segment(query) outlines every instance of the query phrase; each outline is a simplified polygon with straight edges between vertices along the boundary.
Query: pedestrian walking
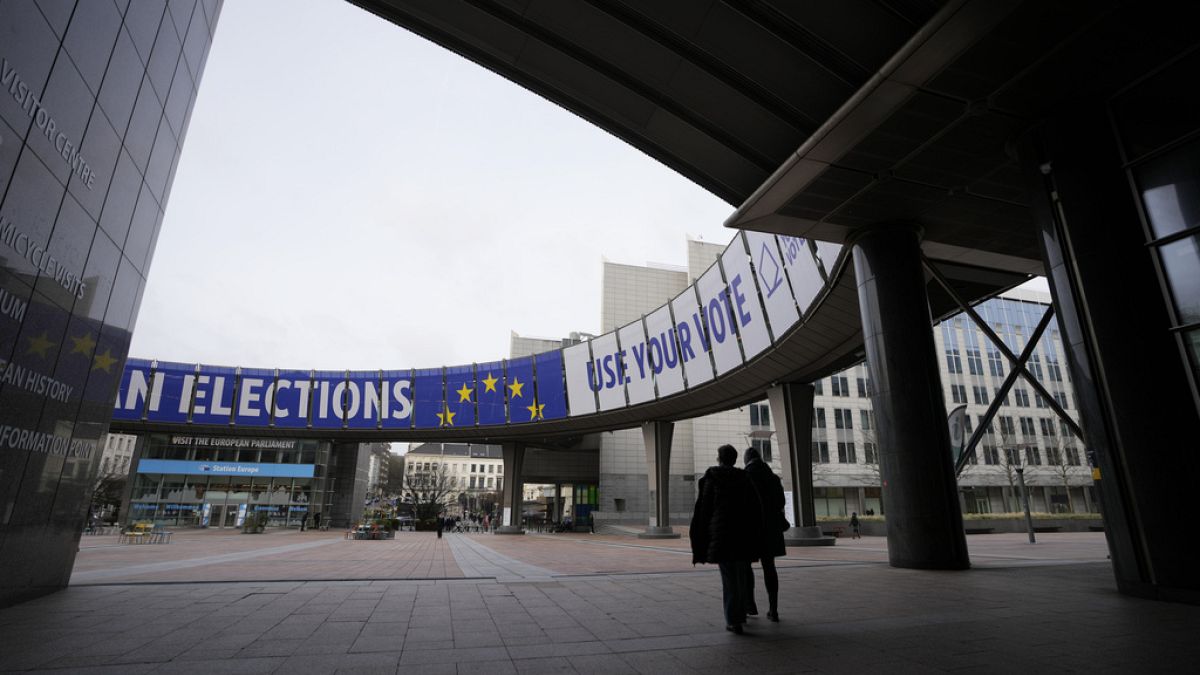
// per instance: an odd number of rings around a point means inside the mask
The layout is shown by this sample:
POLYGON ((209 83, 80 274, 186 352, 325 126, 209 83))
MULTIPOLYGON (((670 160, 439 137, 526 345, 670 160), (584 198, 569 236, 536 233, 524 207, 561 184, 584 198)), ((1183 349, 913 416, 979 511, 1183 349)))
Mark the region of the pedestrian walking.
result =
POLYGON ((750 563, 756 559, 761 535, 761 509, 749 479, 743 470, 736 467, 737 451, 730 445, 722 445, 717 452, 718 465, 709 468, 699 482, 699 495, 695 506, 689 533, 693 555, 693 563, 717 564, 720 570, 726 630, 739 634, 744 632, 750 577, 750 563))
MULTIPOLYGON (((778 623, 778 594, 779 584, 775 558, 786 554, 783 534, 790 526, 784 513, 785 501, 781 480, 761 458, 760 452, 755 448, 746 448, 743 455, 745 470, 758 498, 762 519, 760 546, 758 553, 768 597, 767 619, 778 623)), ((749 592, 747 600, 747 614, 756 615, 758 611, 754 596, 754 581, 752 571, 749 577, 749 592)))
POLYGON ((853 512, 849 523, 852 531, 852 539, 856 539, 860 538, 860 522, 856 512, 853 512))
POLYGON ((445 519, 439 514, 436 525, 437 538, 440 539, 442 538, 445 525, 445 519))

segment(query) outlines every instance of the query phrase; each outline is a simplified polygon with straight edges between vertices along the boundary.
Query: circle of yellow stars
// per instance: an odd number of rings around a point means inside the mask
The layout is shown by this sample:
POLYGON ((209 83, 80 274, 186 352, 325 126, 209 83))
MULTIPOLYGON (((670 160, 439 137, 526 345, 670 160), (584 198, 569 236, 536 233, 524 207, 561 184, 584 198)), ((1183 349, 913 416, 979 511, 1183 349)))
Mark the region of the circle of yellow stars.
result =
MULTIPOLYGON (((93 355, 97 342, 89 332, 78 336, 68 336, 72 343, 72 347, 68 354, 80 354, 92 360, 92 370, 98 370, 111 374, 114 366, 120 360, 112 355, 111 347, 93 355)), ((35 355, 44 359, 49 359, 58 343, 50 339, 48 330, 44 330, 38 335, 26 338, 27 344, 26 355, 35 355)))
MULTIPOLYGON (((519 378, 514 377, 512 382, 505 385, 509 392, 510 403, 515 399, 524 398, 524 388, 527 383, 521 382, 519 378)), ((454 426, 454 418, 458 413, 450 409, 448 404, 444 404, 442 412, 436 413, 440 427, 454 426)), ((545 404, 540 403, 534 398, 530 405, 523 407, 530 412, 530 421, 544 419, 544 412, 545 404)), ((478 381, 484 386, 484 393, 498 393, 497 386, 500 381, 490 370, 486 377, 478 381)), ((469 386, 464 382, 455 392, 458 396, 457 403, 470 403, 475 389, 469 386)))

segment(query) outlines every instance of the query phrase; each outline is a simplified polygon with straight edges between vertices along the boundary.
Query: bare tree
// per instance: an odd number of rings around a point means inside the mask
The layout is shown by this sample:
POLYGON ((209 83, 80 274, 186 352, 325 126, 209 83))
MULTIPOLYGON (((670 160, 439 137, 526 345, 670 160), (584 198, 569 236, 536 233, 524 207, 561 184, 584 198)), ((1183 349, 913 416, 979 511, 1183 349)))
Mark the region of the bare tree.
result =
POLYGON ((1074 513, 1075 509, 1071 489, 1070 479, 1074 473, 1073 469, 1074 465, 1068 461, 1068 446, 1060 436, 1054 436, 1046 439, 1045 443, 1047 464, 1055 473, 1067 496, 1067 507, 1069 512, 1074 513))
POLYGON ((99 517, 107 514, 110 510, 114 519, 119 517, 119 511, 127 481, 127 476, 123 473, 110 472, 98 475, 94 482, 90 507, 90 511, 94 516, 99 517))
POLYGON ((452 485, 451 479, 445 462, 433 462, 428 470, 414 466, 413 471, 405 471, 401 494, 404 501, 413 505, 417 518, 421 520, 427 520, 437 517, 444 507, 452 501, 457 491, 452 485))

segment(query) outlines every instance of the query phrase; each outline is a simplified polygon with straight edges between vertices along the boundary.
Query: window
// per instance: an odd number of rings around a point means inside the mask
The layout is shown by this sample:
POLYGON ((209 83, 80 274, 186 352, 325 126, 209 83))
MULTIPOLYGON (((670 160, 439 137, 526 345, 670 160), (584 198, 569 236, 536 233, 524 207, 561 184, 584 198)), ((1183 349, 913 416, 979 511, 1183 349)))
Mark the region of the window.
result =
POLYGON ((1004 367, 1000 352, 996 350, 989 350, 988 355, 989 370, 991 375, 996 378, 1000 378, 1004 376, 1004 367))
POLYGON ((772 461, 772 448, 770 439, 753 439, 751 445, 758 450, 763 461, 768 463, 772 461))
POLYGON ((855 444, 852 442, 838 442, 837 445, 838 459, 839 463, 857 463, 855 444))
POLYGON ((848 409, 835 409, 835 427, 838 429, 853 429, 852 420, 852 410, 848 409))
POLYGON ((1052 466, 1059 466, 1063 465, 1063 460, 1061 450, 1057 447, 1048 447, 1046 450, 1048 464, 1052 466))
POLYGON ((1039 382, 1044 379, 1043 372, 1039 355, 1035 353, 1031 355, 1029 362, 1030 370, 1033 375, 1039 382))
POLYGON ((1028 392, 1023 389, 1014 389, 1013 392, 1017 407, 1030 407, 1028 392))
POLYGON ((1065 392, 1057 391, 1052 393, 1053 397, 1064 410, 1069 409, 1068 398, 1065 392))
POLYGON ((858 397, 862 398, 866 398, 868 394, 867 393, 866 382, 864 378, 856 378, 857 389, 858 397))
POLYGON ((988 405, 990 401, 986 387, 978 386, 973 386, 972 388, 975 405, 988 405))
POLYGON ((495 469, 495 465, 488 464, 488 472, 489 474, 493 474, 495 469))
POLYGON ((494 478, 490 476, 487 479, 487 487, 491 489, 494 485, 494 478))
POLYGON ((824 441, 814 441, 812 444, 812 461, 815 463, 829 463, 829 458, 828 443, 824 441))
POLYGON ((1001 416, 999 418, 1001 433, 1005 435, 1011 436, 1015 434, 1015 430, 1013 418, 1008 416, 1001 416))
POLYGON ((1051 381, 1060 382, 1062 381, 1062 375, 1060 367, 1056 360, 1048 357, 1047 362, 1047 372, 1051 381))
POLYGON ((1006 448, 1005 453, 1006 465, 1019 466, 1021 465, 1020 455, 1018 450, 1014 448, 1006 448))
POLYGON ((1072 433, 1066 421, 1062 420, 1059 420, 1060 427, 1064 438, 1072 438, 1072 433))
POLYGON ((1032 437, 1035 433, 1035 427, 1033 418, 1029 417, 1021 417, 1020 422, 1022 434, 1027 437, 1032 437))
POLYGON ((749 408, 750 416, 750 426, 770 426, 770 417, 769 406, 766 404, 751 404, 749 408))
POLYGON ((477 471, 477 464, 472 463, 471 466, 471 471, 472 473, 476 473, 477 471))
POLYGON ((983 370, 982 361, 980 351, 976 348, 967 348, 967 356, 969 371, 971 375, 983 375, 983 370))
POLYGON ((847 397, 850 395, 847 377, 835 375, 831 377, 832 395, 837 396, 847 397))
POLYGON ((865 462, 868 464, 878 464, 878 458, 877 449, 875 443, 867 441, 869 442, 864 442, 864 448, 865 462))
POLYGON ((874 414, 872 410, 861 409, 860 412, 860 428, 868 432, 874 428, 874 414))
POLYGON ((476 487, 476 482, 477 480, 475 476, 471 476, 470 479, 469 483, 469 487, 473 489, 476 487))
POLYGON ((1035 393, 1035 399, 1036 407, 1044 409, 1049 407, 1041 395, 1035 393))
POLYGON ((967 403, 965 387, 964 385, 956 384, 952 384, 951 387, 952 399, 955 404, 963 404, 967 403))
POLYGON ((823 395, 823 380, 816 380, 813 384, 816 395, 823 395))
POLYGON ((985 464, 991 465, 995 465, 999 464, 999 455, 998 448, 991 446, 984 446, 983 448, 984 460, 985 464))
MULTIPOLYGON (((997 399, 1001 399, 1000 392, 1000 388, 996 387, 998 388, 993 388, 993 398, 997 399)), ((1002 398, 1001 405, 1004 406, 1009 406, 1009 399, 1007 395, 1002 398)))
POLYGON ((1056 436, 1056 433, 1054 424, 1054 420, 1050 419, 1042 418, 1039 419, 1042 435, 1046 437, 1052 437, 1056 436))
POLYGON ((947 372, 954 374, 962 374, 962 368, 960 354, 958 348, 948 348, 946 350, 947 372))
MULTIPOLYGON (((973 433, 972 422, 970 415, 964 415, 963 418, 965 434, 969 435, 973 433)), ((979 418, 982 420, 982 417, 979 418)))
POLYGON ((1073 447, 1066 447, 1066 453, 1067 463, 1072 466, 1080 466, 1080 455, 1078 449, 1073 447))
POLYGON ((813 428, 826 428, 826 423, 825 408, 814 408, 813 423, 813 428))
POLYGON ((1041 457, 1039 448, 1032 446, 1028 446, 1025 450, 1026 462, 1028 465, 1035 466, 1041 465, 1041 457))

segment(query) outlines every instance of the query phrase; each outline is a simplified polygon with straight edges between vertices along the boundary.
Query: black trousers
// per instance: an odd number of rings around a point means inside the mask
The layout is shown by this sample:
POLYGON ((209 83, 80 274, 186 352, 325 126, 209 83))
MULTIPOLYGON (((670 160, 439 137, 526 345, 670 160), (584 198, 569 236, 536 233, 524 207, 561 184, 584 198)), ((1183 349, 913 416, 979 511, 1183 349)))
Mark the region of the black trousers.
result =
POLYGON ((744 624, 746 620, 747 601, 752 599, 752 575, 749 561, 718 562, 722 583, 723 608, 726 625, 744 624))
MULTIPOLYGON (((773 557, 765 557, 759 558, 763 569, 764 583, 767 591, 770 611, 775 612, 778 606, 778 594, 779 584, 777 571, 773 557)), ((757 613, 758 609, 754 597, 754 581, 753 572, 750 570, 746 606, 749 611, 757 613)))

